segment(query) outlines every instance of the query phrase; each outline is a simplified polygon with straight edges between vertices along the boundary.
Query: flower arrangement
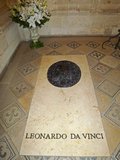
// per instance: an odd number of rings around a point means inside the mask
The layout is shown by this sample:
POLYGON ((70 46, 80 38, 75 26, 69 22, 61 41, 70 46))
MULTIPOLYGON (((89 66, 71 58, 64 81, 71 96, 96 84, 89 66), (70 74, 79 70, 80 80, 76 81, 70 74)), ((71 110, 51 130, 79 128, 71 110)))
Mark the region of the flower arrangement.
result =
MULTIPOLYGON (((17 23, 24 28, 35 29, 38 27, 40 27, 40 28, 48 21, 49 21, 51 15, 50 14, 47 9, 47 1, 45 0, 18 0, 18 3, 14 5, 11 9, 11 15, 12 21, 16 22, 17 23)), ((35 47, 39 47, 39 40, 37 41, 32 41, 31 47, 35 45, 38 45, 35 47)))

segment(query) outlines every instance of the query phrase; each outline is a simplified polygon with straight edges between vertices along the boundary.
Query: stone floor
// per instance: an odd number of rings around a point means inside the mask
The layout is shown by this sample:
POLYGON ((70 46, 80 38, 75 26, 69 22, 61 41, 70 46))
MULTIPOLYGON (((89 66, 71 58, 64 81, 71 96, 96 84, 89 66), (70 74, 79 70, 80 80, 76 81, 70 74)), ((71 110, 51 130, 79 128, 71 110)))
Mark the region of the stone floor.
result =
POLYGON ((0 160, 63 160, 111 160, 120 160, 120 50, 114 50, 114 46, 109 43, 105 45, 105 49, 102 49, 101 45, 108 37, 45 37, 40 39, 44 42, 44 47, 39 49, 31 50, 28 43, 24 42, 20 44, 13 57, 3 77, 0 81, 0 160), (107 158, 103 157, 52 157, 20 156, 19 153, 20 148, 29 109, 39 69, 42 55, 59 55, 61 54, 83 54, 87 55, 88 60, 91 73, 100 110, 104 128, 106 135, 111 155, 112 156, 107 158))

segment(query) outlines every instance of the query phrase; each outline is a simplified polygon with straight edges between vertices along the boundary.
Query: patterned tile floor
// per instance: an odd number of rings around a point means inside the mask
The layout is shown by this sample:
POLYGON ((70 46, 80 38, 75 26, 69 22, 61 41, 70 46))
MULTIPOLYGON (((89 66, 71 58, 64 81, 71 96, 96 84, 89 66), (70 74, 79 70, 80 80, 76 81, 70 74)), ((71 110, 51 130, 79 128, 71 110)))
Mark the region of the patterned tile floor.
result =
POLYGON ((17 50, 8 67, 6 72, 0 81, 0 160, 120 160, 120 50, 115 50, 110 44, 106 44, 105 49, 102 49, 101 45, 108 37, 45 37, 40 39, 45 43, 43 48, 31 50, 27 41, 20 44, 17 50), (108 143, 110 149, 111 157, 55 157, 21 156, 19 154, 22 138, 31 101, 37 77, 38 72, 40 67, 41 57, 43 55, 59 55, 61 54, 84 54, 87 56, 91 74, 93 81, 101 115, 108 143))

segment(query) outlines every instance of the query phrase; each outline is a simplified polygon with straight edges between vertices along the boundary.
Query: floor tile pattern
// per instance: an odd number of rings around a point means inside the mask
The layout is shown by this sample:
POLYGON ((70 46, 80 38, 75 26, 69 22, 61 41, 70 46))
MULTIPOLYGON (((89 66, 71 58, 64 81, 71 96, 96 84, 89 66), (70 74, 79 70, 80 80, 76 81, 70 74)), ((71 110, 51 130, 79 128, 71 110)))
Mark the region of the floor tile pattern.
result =
POLYGON ((15 98, 9 88, 8 85, 3 84, 5 85, 1 84, 0 87, 0 110, 4 109, 2 108, 5 107, 11 103, 14 102, 15 98))
POLYGON ((120 143, 115 150, 114 155, 113 153, 113 157, 116 159, 114 160, 120 160, 120 143))
POLYGON ((110 42, 105 43, 105 45, 110 47, 113 48, 115 47, 115 43, 108 41, 110 42))
POLYGON ((61 46, 61 44, 57 42, 53 42, 48 45, 48 46, 53 49, 55 49, 61 46))
POLYGON ((102 91, 110 96, 113 96, 118 92, 119 88, 118 86, 107 80, 105 80, 98 88, 102 91))
MULTIPOLYGON (((36 156, 25 156, 25 159, 28 160, 97 160, 97 157, 46 157, 38 156, 40 157, 36 156)), ((101 160, 103 160, 102 158, 101 160)))
POLYGON ((0 160, 16 160, 16 158, 17 156, 16 157, 17 153, 16 155, 15 149, 12 143, 5 134, 4 136, 0 137, 0 160))
POLYGON ((0 117, 0 118, 3 123, 2 124, 6 127, 8 127, 6 128, 10 127, 16 123, 24 117, 25 115, 24 111, 23 111, 17 103, 14 103, 10 105, 9 108, 5 108, 2 112, 1 110, 0 117))
POLYGON ((102 74, 105 74, 110 71, 111 68, 101 63, 100 63, 96 65, 93 69, 98 72, 102 74))
POLYGON ((119 150, 116 155, 116 157, 115 155, 116 160, 119 160, 120 158, 120 150, 119 150))
POLYGON ((115 97, 115 102, 120 105, 120 92, 118 92, 118 93, 115 97))
POLYGON ((92 69, 91 73, 94 86, 94 87, 98 87, 104 80, 103 81, 103 76, 93 70, 92 69))
POLYGON ((40 53, 37 52, 33 50, 30 50, 28 47, 28 51, 25 51, 22 56, 19 62, 19 66, 21 66, 30 62, 39 58, 40 57, 40 53))
POLYGON ((93 48, 97 48, 100 44, 98 42, 90 41, 91 42, 87 43, 87 46, 93 48))
MULTIPOLYGON (((19 81, 23 81, 23 76, 16 68, 16 71, 11 79, 10 84, 9 82, 9 86, 13 86, 19 82, 19 81)), ((8 88, 10 89, 10 87, 8 88)), ((12 90, 10 90, 10 91, 11 91, 12 90)))
POLYGON ((48 53, 48 55, 61 55, 61 53, 54 51, 50 51, 52 52, 48 53))
POLYGON ((120 129, 120 66, 120 50, 114 50, 115 44, 113 43, 105 43, 105 49, 103 49, 101 44, 106 40, 106 37, 75 37, 43 37, 42 39, 45 47, 39 49, 35 49, 31 50, 28 42, 22 42, 16 51, 15 55, 8 67, 3 77, 0 81, 0 160, 120 160, 120 135, 118 132, 120 129), (88 62, 90 69, 93 82, 97 96, 100 111, 102 116, 106 120, 102 122, 104 123, 108 122, 105 126, 106 134, 110 134, 113 139, 111 144, 111 140, 107 140, 111 151, 111 157, 64 157, 26 156, 19 156, 19 150, 20 142, 16 141, 14 136, 19 135, 17 130, 24 130, 25 123, 24 119, 27 115, 29 110, 31 99, 32 99, 33 91, 37 77, 37 71, 39 71, 41 59, 42 55, 58 55, 61 54, 83 54, 87 55, 88 62), (116 147, 116 142, 117 138, 119 140, 116 147), (114 141, 114 136, 116 140, 114 141))
POLYGON ((41 156, 25 156, 25 159, 28 160, 43 160, 43 157, 41 156))
POLYGON ((111 71, 107 73, 105 77, 112 82, 117 85, 120 86, 120 70, 116 69, 115 69, 111 70, 111 71))
POLYGON ((89 55, 88 54, 87 58, 90 69, 91 68, 95 67, 99 62, 98 60, 94 58, 89 55))
POLYGON ((94 58, 99 60, 100 59, 105 56, 103 53, 99 52, 94 50, 94 51, 89 54, 91 57, 95 57, 94 58))
POLYGON ((105 116, 109 119, 120 127, 120 105, 113 103, 107 111, 106 110, 105 116))
POLYGON ((32 89, 32 86, 27 82, 25 81, 21 81, 19 82, 13 86, 11 87, 10 88, 12 92, 13 92, 16 97, 20 97, 24 95, 26 93, 32 89))
POLYGON ((5 131, 1 124, 0 125, 0 136, 4 134, 5 132, 5 131))
POLYGON ((10 127, 5 130, 5 132, 6 130, 9 137, 10 137, 17 150, 19 151, 21 147, 21 143, 23 138, 25 128, 27 119, 26 114, 24 114, 23 119, 21 116, 21 119, 16 121, 16 123, 10 127))
POLYGON ((112 56, 107 56, 107 55, 101 59, 100 62, 112 68, 117 68, 119 66, 120 62, 120 61, 112 56))
POLYGON ((108 108, 111 104, 112 102, 112 98, 106 94, 99 90, 96 90, 96 96, 98 101, 99 109, 101 113, 101 116, 103 112, 104 113, 108 108))
POLYGON ((26 64, 18 68, 19 72, 23 74, 25 76, 31 73, 37 69, 33 66, 33 65, 29 63, 30 64, 26 64))
POLYGON ((79 47, 80 45, 80 44, 74 41, 72 43, 71 41, 68 45, 67 43, 67 46, 72 48, 75 49, 79 47))
POLYGON ((111 55, 116 58, 120 59, 120 50, 115 50, 111 55))

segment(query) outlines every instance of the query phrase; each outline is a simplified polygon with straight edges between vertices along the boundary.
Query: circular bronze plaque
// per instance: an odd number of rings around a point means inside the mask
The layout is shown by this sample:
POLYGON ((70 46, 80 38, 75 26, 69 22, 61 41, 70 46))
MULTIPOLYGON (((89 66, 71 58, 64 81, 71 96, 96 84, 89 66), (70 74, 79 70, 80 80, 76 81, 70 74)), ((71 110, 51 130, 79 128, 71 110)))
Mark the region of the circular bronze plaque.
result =
POLYGON ((79 67, 79 66, 74 63, 73 62, 64 60, 65 61, 59 61, 51 65, 48 70, 47 75, 48 81, 53 85, 57 87, 70 87, 74 85, 79 82, 79 81, 81 77, 81 71, 79 67))

